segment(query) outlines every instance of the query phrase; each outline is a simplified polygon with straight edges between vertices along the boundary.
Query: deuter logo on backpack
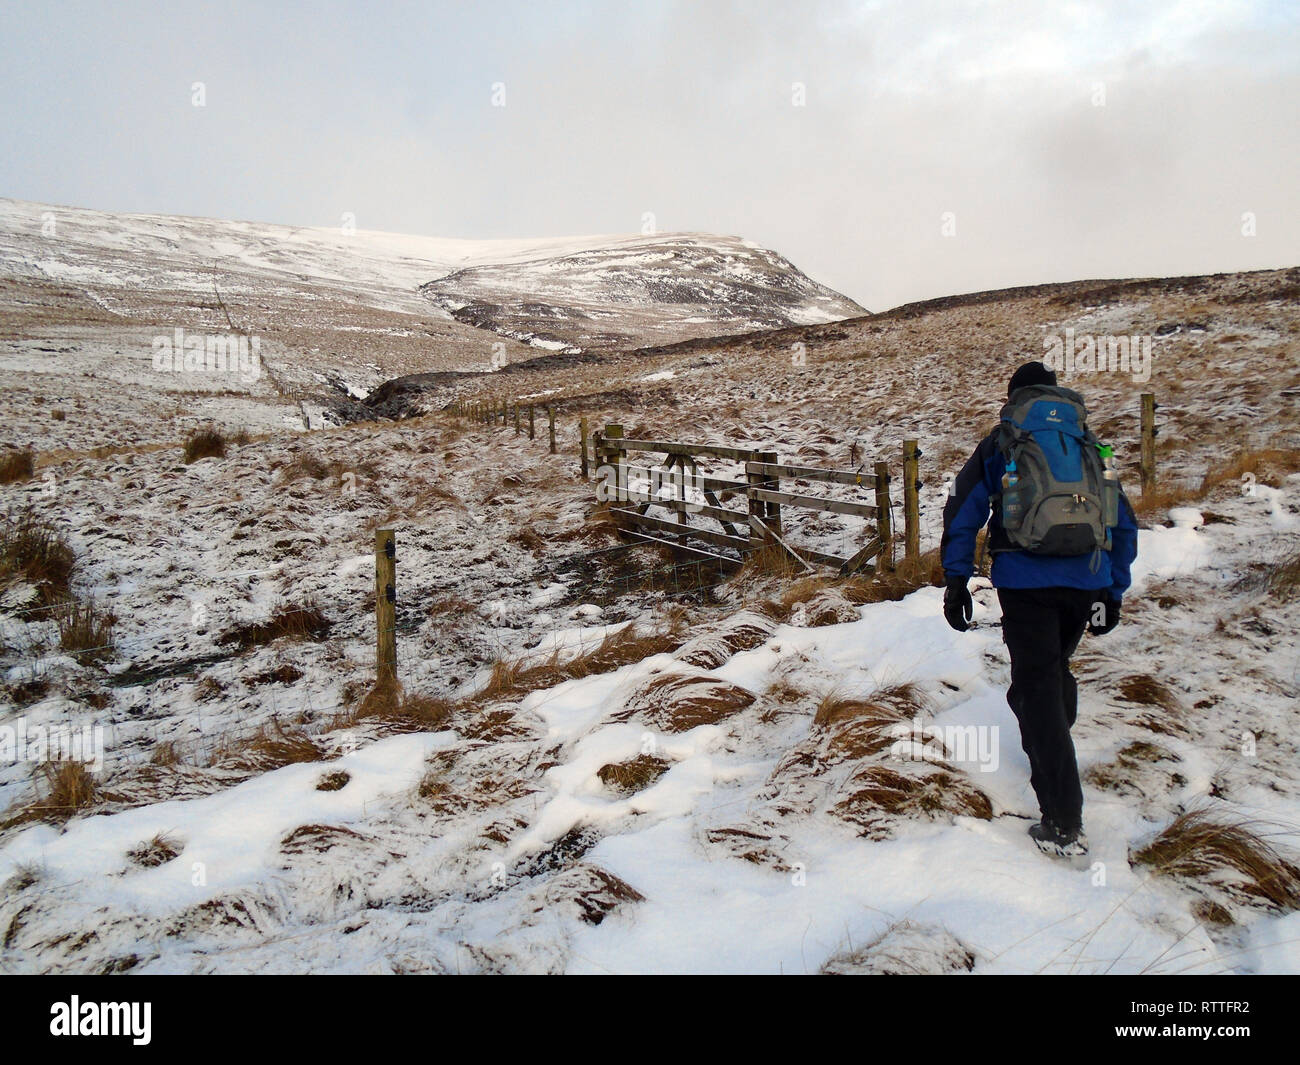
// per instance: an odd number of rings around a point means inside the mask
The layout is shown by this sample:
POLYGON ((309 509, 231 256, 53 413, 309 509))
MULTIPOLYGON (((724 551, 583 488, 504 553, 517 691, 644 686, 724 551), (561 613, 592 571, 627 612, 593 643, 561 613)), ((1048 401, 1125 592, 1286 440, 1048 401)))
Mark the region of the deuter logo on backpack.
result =
POLYGON ((1053 556, 1074 556, 1110 549, 1110 530, 1118 521, 1118 476, 1112 468, 1110 448, 1102 446, 1086 426, 1086 407, 1080 394, 1059 386, 1036 385, 1018 389, 1002 410, 998 443, 1006 463, 1000 494, 1000 522, 1012 547, 1029 553, 1053 556))

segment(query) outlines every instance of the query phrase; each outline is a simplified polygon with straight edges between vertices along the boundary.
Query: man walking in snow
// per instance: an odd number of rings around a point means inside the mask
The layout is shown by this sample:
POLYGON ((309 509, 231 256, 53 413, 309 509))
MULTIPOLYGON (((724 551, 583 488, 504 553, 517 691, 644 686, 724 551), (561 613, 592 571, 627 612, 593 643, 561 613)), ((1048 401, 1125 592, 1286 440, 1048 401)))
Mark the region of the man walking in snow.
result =
POLYGON ((1082 396, 1056 384, 1056 374, 1037 361, 1022 365, 1011 377, 999 427, 982 440, 958 476, 945 507, 941 559, 945 577, 944 616, 958 632, 967 630, 974 609, 967 585, 973 572, 977 532, 988 524, 988 546, 993 558, 991 578, 1001 604, 1003 637, 1011 658, 1011 684, 1006 698, 1018 722, 1042 818, 1028 832, 1044 853, 1071 858, 1088 853, 1082 822, 1082 791, 1070 730, 1077 716, 1077 685, 1068 665, 1085 629, 1098 636, 1116 627, 1137 547, 1137 523, 1111 464, 1110 451, 1087 430, 1082 396))

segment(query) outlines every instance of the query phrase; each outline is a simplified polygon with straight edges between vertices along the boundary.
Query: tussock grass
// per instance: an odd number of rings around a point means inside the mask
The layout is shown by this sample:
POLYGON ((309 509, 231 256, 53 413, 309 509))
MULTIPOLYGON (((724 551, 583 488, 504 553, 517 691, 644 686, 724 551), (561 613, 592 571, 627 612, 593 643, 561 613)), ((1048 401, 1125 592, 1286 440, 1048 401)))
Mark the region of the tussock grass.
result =
POLYGON ((927 703, 923 694, 914 684, 906 683, 882 688, 866 697, 847 697, 834 690, 826 693, 819 702, 813 720, 813 731, 824 740, 826 753, 838 759, 856 760, 888 750, 897 742, 898 726, 906 724, 924 711, 927 703))
POLYGON ((312 603, 300 604, 286 604, 276 607, 268 620, 237 626, 219 636, 216 642, 220 645, 236 644, 242 649, 266 644, 283 637, 294 639, 321 639, 331 630, 332 623, 319 607, 312 603))
POLYGON ((1215 488, 1226 483, 1238 484, 1246 474, 1251 474, 1264 481, 1271 479, 1273 471, 1284 472, 1294 472, 1300 469, 1300 448, 1273 448, 1244 449, 1223 462, 1208 469, 1197 491, 1197 497, 1203 499, 1215 488))
POLYGON ((367 842, 367 837, 358 832, 343 826, 320 824, 301 825, 286 835, 280 845, 280 851, 287 855, 323 854, 343 843, 354 842, 367 842))
POLYGON ((170 767, 182 764, 184 759, 180 745, 175 739, 156 743, 150 754, 150 764, 161 767, 170 767))
POLYGON ((1181 703, 1175 693, 1162 681, 1148 674, 1134 674, 1122 678, 1119 683, 1119 698, 1124 701, 1142 705, 1157 706, 1174 714, 1182 709, 1181 703))
POLYGON ((836 954, 825 962, 820 970, 823 975, 931 975, 970 972, 975 964, 975 955, 943 927, 921 925, 905 920, 891 926, 878 937, 860 948, 836 954))
POLYGON ((244 683, 250 687, 271 684, 291 685, 304 676, 304 672, 290 663, 280 663, 279 665, 245 678, 244 683))
POLYGON ((104 660, 112 655, 114 648, 113 632, 117 621, 116 615, 99 607, 95 601, 87 600, 82 602, 67 602, 59 606, 54 615, 58 630, 60 648, 68 652, 79 662, 84 664, 104 660))
POLYGON ((703 669, 715 669, 735 654, 760 646, 772 636, 774 625, 767 618, 756 612, 744 611, 728 619, 720 627, 701 633, 679 647, 675 655, 679 660, 703 669))
POLYGON ((349 716, 350 724, 372 719, 402 731, 435 731, 444 727, 451 717, 455 707, 452 701, 437 697, 406 692, 398 682, 390 678, 380 678, 349 716))
POLYGON ((1183 717, 1184 710, 1181 701, 1167 684, 1147 674, 1134 674, 1121 679, 1116 697, 1120 701, 1148 708, 1131 720, 1133 724, 1160 735, 1178 736, 1186 733, 1183 717))
POLYGON ((879 570, 872 575, 850 578, 844 582, 844 594, 849 601, 858 604, 886 601, 897 601, 922 588, 930 586, 941 587, 944 583, 938 548, 923 553, 915 560, 901 559, 892 570, 879 570))
POLYGON ((793 559, 778 545, 766 542, 762 547, 747 554, 741 567, 734 580, 743 586, 747 582, 775 577, 784 580, 790 580, 807 576, 808 571, 793 559))
POLYGON ((780 678, 771 683, 764 694, 767 699, 778 704, 787 706, 800 702, 809 694, 785 678, 780 678))
POLYGON ((923 587, 944 585, 938 549, 923 553, 915 560, 902 559, 891 569, 879 567, 873 572, 842 578, 826 573, 807 573, 792 563, 784 553, 769 547, 751 554, 733 581, 744 601, 754 603, 754 608, 779 621, 788 622, 798 611, 810 627, 854 620, 844 606, 899 600, 923 587), (788 582, 773 593, 773 583, 788 582))
POLYGON ((633 623, 611 631, 591 650, 562 661, 557 651, 544 661, 498 659, 493 664, 489 678, 473 698, 474 703, 491 702, 571 680, 609 672, 656 654, 669 652, 678 648, 683 640, 684 623, 680 614, 673 614, 655 631, 643 632, 633 623))
POLYGON ((372 463, 364 462, 349 464, 337 459, 327 461, 311 451, 302 451, 296 453, 276 470, 280 483, 285 484, 302 479, 341 481, 345 474, 350 473, 366 477, 375 477, 378 471, 372 463))
POLYGON ((263 726, 251 739, 233 744, 217 759, 219 767, 259 773, 268 772, 288 765, 321 761, 326 757, 323 747, 311 736, 300 728, 286 727, 278 720, 263 726))
POLYGON ((52 760, 40 764, 35 771, 36 798, 30 803, 12 808, 0 821, 0 831, 19 825, 39 821, 62 823, 100 802, 102 798, 97 780, 84 763, 68 760, 52 760))
POLYGON ((76 564, 76 556, 64 533, 53 524, 29 509, 7 514, 0 521, 0 578, 19 579, 34 585, 43 604, 49 605, 69 598, 71 578, 76 564))
POLYGON ((739 712, 755 702, 755 696, 745 689, 710 676, 687 674, 659 674, 633 692, 622 709, 614 716, 617 721, 639 716, 656 727, 669 732, 683 732, 703 724, 714 724, 739 712))
POLYGON ((175 859, 183 849, 184 843, 163 833, 158 833, 150 840, 139 845, 127 852, 127 858, 135 864, 144 868, 155 868, 175 859))
POLYGON ((602 503, 587 514, 584 522, 572 528, 559 530, 550 536, 551 541, 557 543, 574 543, 592 546, 611 542, 617 537, 618 527, 610 512, 609 505, 602 503))
POLYGON ((1287 912, 1300 909, 1300 869, 1286 859, 1255 831, 1255 826, 1245 821, 1230 822, 1216 819, 1208 810, 1193 810, 1179 816, 1149 843, 1129 855, 1130 863, 1151 869, 1156 874, 1192 882, 1219 884, 1230 894, 1245 902, 1287 912))
POLYGON ((588 924, 599 925, 612 912, 627 904, 644 901, 644 896, 620 878, 599 867, 583 862, 563 871, 548 881, 542 893, 549 908, 564 905, 575 907, 579 920, 588 924))
POLYGON ((1243 449, 1221 462, 1209 468, 1199 483, 1184 481, 1158 484, 1152 492, 1142 494, 1138 501, 1133 504, 1135 513, 1141 519, 1150 520, 1161 515, 1170 508, 1203 501, 1218 487, 1229 483, 1238 484, 1246 474, 1252 474, 1262 483, 1277 482, 1275 474, 1300 471, 1300 449, 1266 447, 1243 449))
POLYGON ((609 763, 600 767, 597 774, 602 783, 624 794, 633 794, 647 788, 668 770, 670 764, 665 760, 646 753, 618 763, 609 763))
POLYGON ((19 450, 9 449, 0 454, 0 484, 8 484, 27 480, 34 476, 35 470, 35 457, 31 447, 19 450))
POLYGON ((916 685, 909 682, 881 688, 864 698, 849 698, 834 690, 827 692, 819 702, 814 718, 813 727, 820 730, 829 730, 848 721, 875 720, 896 722, 909 719, 924 710, 926 703, 924 695, 916 685))
POLYGON ((183 444, 183 462, 188 465, 202 459, 211 457, 224 458, 227 452, 227 438, 215 425, 209 424, 195 429, 185 437, 183 444))
POLYGON ((12 876, 4 883, 3 888, 5 894, 10 895, 19 893, 37 884, 44 878, 45 870, 42 866, 32 862, 16 863, 12 876))
POLYGON ((957 816, 967 816, 985 820, 992 819, 992 804, 988 797, 962 776, 946 769, 932 768, 913 774, 876 764, 856 774, 850 783, 851 793, 833 808, 836 815, 861 827, 863 835, 873 839, 887 838, 893 831, 889 819, 908 818, 944 819, 957 816))
POLYGON ((1263 593, 1286 603, 1300 596, 1300 551, 1295 551, 1276 560, 1252 565, 1252 571, 1238 580, 1234 586, 1235 590, 1263 593))

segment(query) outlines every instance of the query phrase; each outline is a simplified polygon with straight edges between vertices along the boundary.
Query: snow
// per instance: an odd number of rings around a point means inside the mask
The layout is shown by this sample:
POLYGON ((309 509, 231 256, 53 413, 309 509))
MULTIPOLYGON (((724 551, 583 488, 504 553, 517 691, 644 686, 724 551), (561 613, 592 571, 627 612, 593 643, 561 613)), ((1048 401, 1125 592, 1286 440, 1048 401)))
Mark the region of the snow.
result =
POLYGON ((45 875, 83 884, 85 899, 112 905, 128 904, 144 913, 162 914, 254 883, 267 876, 281 838, 298 826, 313 824, 347 825, 363 820, 367 807, 418 782, 427 754, 451 745, 453 733, 402 736, 380 741, 329 763, 295 764, 262 775, 223 792, 199 799, 158 803, 112 815, 85 818, 61 833, 47 826, 33 827, 13 838, 0 854, 0 878, 7 878, 22 864, 39 866, 45 875), (184 844, 179 858, 152 869, 131 869, 125 852, 161 833, 184 844), (326 771, 345 771, 352 777, 340 791, 316 791, 316 783, 326 771))
POLYGON ((1178 508, 1170 512, 1173 527, 1157 527, 1139 532, 1138 556, 1131 570, 1132 590, 1139 593, 1154 579, 1167 579, 1187 574, 1207 564, 1214 557, 1210 539, 1199 530, 1204 520, 1199 511, 1188 508, 1178 508))
MULTIPOLYGON (((1187 913, 1170 907, 1175 889, 1127 862, 1128 847, 1154 830, 1141 805, 1088 792, 1089 829, 1095 845, 1086 869, 1047 860, 1026 842, 1024 830, 1035 811, 1016 726, 1003 697, 1006 670, 994 594, 983 580, 975 582, 975 625, 965 634, 952 633, 940 616, 941 591, 926 588, 901 600, 858 607, 858 620, 816 628, 780 625, 763 645, 736 654, 712 671, 694 671, 667 653, 526 695, 518 708, 545 725, 539 743, 563 753, 544 773, 525 830, 478 861, 494 868, 517 869, 578 827, 602 836, 583 858, 635 887, 644 900, 620 909, 596 927, 580 924, 567 934, 564 969, 571 972, 815 972, 830 956, 869 942, 904 920, 942 928, 975 956, 977 973, 1196 972, 1238 967, 1291 972, 1297 966, 1295 916, 1250 925, 1248 949, 1227 955, 1187 913), (992 822, 966 817, 914 824, 896 838, 871 842, 824 818, 788 818, 778 839, 782 870, 727 858, 702 846, 702 832, 758 808, 776 759, 808 725, 791 721, 777 744, 754 744, 753 726, 702 725, 676 735, 609 718, 639 684, 663 672, 704 674, 760 693, 778 677, 811 690, 858 696, 906 680, 927 692, 934 725, 992 727, 1000 737, 996 762, 964 767, 995 805, 992 822), (649 753, 669 763, 659 780, 631 796, 611 792, 597 777, 601 766, 649 753)), ((266 885, 278 877, 277 843, 299 825, 322 824, 357 828, 394 816, 433 753, 458 747, 455 732, 381 739, 330 762, 289 766, 204 798, 163 803, 75 821, 62 833, 45 826, 26 829, 0 847, 0 877, 35 864, 52 883, 75 886, 81 902, 160 917, 182 907, 266 885), (184 842, 181 857, 155 869, 132 869, 124 853, 160 832, 184 842), (343 791, 317 792, 314 785, 324 771, 338 768, 352 775, 343 791), (198 868, 206 870, 206 884, 192 883, 198 868)), ((1199 512, 1172 514, 1173 526, 1143 530, 1144 579, 1187 574, 1214 548, 1199 512)), ((535 651, 575 653, 611 630, 593 626, 555 631, 535 651)), ((1104 728, 1078 737, 1083 767, 1105 758, 1115 742, 1104 728)), ((1212 764, 1190 757, 1187 792, 1208 785, 1212 764)), ((1096 715, 1096 697, 1085 683, 1083 718, 1096 715)), ((449 919, 444 902, 430 912, 435 924, 449 919)), ((551 603, 553 589, 542 588, 532 606, 551 603)), ((360 569, 361 555, 343 565, 360 569)))

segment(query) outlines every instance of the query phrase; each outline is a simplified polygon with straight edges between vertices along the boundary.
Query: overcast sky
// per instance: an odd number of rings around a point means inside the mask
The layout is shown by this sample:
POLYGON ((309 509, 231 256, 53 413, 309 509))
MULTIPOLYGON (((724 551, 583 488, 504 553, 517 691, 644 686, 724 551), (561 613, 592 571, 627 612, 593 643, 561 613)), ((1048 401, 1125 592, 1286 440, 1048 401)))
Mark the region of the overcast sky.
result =
POLYGON ((648 212, 659 229, 736 233, 777 249, 810 275, 876 310, 914 299, 1010 285, 1081 278, 1162 275, 1300 265, 1300 2, 1272 2, 983 3, 931 2, 611 2, 321 3, 87 4, 41 0, 0 6, 0 196, 110 209, 332 226, 351 211, 362 228, 455 237, 517 237, 639 231, 648 212), (206 106, 192 106, 194 82, 203 82, 206 106), (1244 213, 1253 214, 1256 236, 1242 235, 1244 213), (495 84, 504 84, 504 107, 493 105, 495 84))

